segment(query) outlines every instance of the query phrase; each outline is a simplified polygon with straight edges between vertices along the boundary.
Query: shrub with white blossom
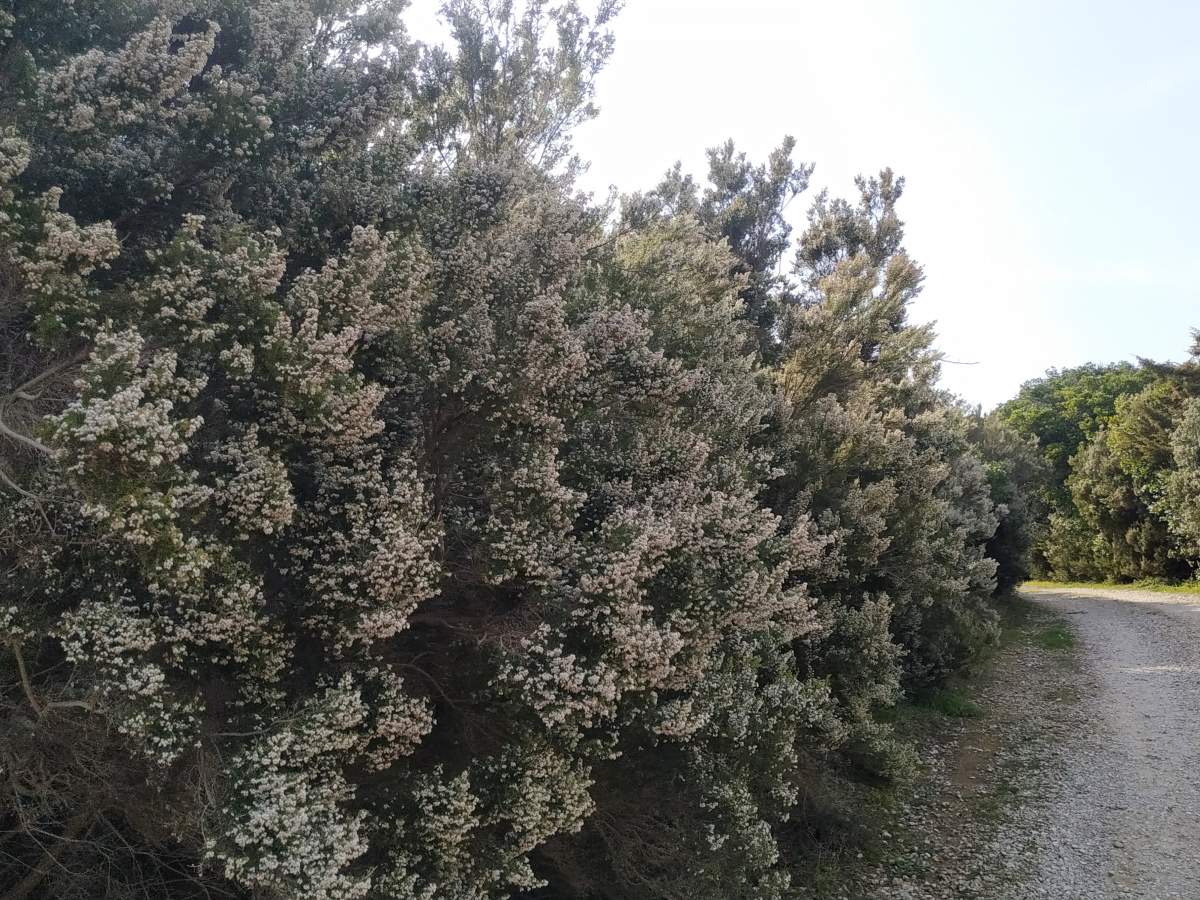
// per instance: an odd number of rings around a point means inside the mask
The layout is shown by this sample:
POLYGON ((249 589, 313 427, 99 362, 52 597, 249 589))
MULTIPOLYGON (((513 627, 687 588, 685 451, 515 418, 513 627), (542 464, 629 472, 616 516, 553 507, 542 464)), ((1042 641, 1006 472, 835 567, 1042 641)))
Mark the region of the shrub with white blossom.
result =
POLYGON ((816 772, 898 772, 906 756, 877 715, 909 686, 944 677, 990 637, 993 564, 983 553, 998 524, 966 416, 937 387, 930 331, 904 321, 922 275, 903 250, 892 175, 864 182, 859 205, 817 198, 790 277, 775 274, 790 239, 781 207, 808 182, 788 143, 761 167, 722 147, 704 189, 675 170, 659 189, 601 210, 574 192, 570 127, 594 114, 591 83, 611 52, 611 1, 587 16, 572 3, 447 3, 457 51, 422 48, 404 33, 401 0, 38 0, 0 5, 0 627, 4 643, 2 884, 13 897, 202 897, 443 900, 511 897, 780 898, 813 838, 804 829, 816 772))

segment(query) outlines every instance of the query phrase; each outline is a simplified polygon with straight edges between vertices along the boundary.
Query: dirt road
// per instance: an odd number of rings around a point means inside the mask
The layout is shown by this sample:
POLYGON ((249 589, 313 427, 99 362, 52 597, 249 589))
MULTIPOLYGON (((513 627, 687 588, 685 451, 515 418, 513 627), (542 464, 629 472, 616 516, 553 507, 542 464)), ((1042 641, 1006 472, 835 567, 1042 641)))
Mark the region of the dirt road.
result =
POLYGON ((1077 644, 1076 686, 1064 685, 1077 691, 1072 733, 1060 736, 1057 770, 1044 798, 1017 820, 1036 848, 1032 876, 1019 891, 1020 896, 1056 898, 1200 898, 1200 596, 1129 591, 1060 589, 1024 592, 1033 602, 1063 618, 1074 632, 1077 644))
POLYGON ((933 741, 923 748, 928 773, 903 804, 903 813, 865 884, 836 896, 864 900, 1082 900, 1200 900, 1200 596, 1131 591, 1024 590, 1026 601, 1008 607, 1001 651, 963 686, 983 711, 979 717, 935 722, 933 741))

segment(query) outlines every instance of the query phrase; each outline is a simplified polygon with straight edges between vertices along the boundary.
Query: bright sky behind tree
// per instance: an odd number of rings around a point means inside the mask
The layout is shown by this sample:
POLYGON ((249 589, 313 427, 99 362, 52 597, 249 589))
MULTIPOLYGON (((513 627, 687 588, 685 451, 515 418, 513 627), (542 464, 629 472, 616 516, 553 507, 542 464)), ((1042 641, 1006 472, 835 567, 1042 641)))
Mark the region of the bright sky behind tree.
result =
MULTIPOLYGON (((900 212, 907 224, 907 247, 926 268, 926 290, 913 309, 914 320, 936 320, 946 363, 943 383, 969 401, 991 408, 1048 368, 1144 357, 1181 360, 1200 321, 1200 259, 1197 255, 1200 180, 1190 174, 1200 156, 1200 123, 1193 112, 1200 71, 1194 40, 1200 31, 1200 4, 1159 0, 1137 4, 1090 0, 889 3, 884 0, 631 0, 616 21, 616 52, 597 89, 600 117, 580 130, 576 148, 592 164, 582 186, 602 197, 610 184, 629 191, 651 187, 676 159, 697 176, 705 172, 704 149, 729 137, 758 161, 789 132, 797 138, 797 159, 817 164, 809 193, 795 202, 791 219, 800 226, 810 197, 821 188, 849 196, 854 175, 890 166, 908 180, 900 212)), ((416 0, 408 20, 416 37, 436 39, 435 0, 416 0)))

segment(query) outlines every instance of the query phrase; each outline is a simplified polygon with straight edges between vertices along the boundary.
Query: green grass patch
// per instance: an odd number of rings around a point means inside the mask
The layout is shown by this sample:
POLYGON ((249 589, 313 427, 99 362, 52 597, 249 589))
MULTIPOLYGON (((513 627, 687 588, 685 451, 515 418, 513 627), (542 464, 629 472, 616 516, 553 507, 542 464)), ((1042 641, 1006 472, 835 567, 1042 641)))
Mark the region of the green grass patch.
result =
POLYGON ((1022 587, 1047 590, 1062 589, 1136 590, 1172 594, 1193 594, 1200 595, 1200 581, 1190 581, 1174 583, 1151 579, 1127 583, 1105 582, 1084 582, 1031 580, 1023 583, 1022 587))
POLYGON ((1039 632, 1037 639, 1039 644, 1046 649, 1053 650, 1063 650, 1072 648, 1075 642, 1074 635, 1064 623, 1057 623, 1039 632))
POLYGON ((996 607, 999 613, 1000 634, 999 647, 1005 647, 1027 639, 1031 621, 1039 614, 1038 609, 1032 601, 1013 592, 997 600, 996 607))
POLYGON ((917 696, 914 701, 919 705, 936 711, 947 717, 954 718, 981 718, 985 713, 984 708, 972 699, 962 690, 951 688, 944 688, 917 696))

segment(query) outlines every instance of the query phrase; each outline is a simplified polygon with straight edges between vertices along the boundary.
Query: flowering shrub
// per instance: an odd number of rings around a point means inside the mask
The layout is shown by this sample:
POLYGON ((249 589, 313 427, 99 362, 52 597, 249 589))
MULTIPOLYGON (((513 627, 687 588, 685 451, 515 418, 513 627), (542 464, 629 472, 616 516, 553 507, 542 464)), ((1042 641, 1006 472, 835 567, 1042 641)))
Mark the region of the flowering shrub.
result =
POLYGON ((5 762, 13 795, 0 881, 56 897, 204 895, 340 900, 546 896, 784 898, 812 772, 838 764, 894 772, 903 751, 876 718, 907 684, 942 677, 989 637, 993 563, 983 554, 997 522, 964 415, 937 390, 930 332, 903 321, 921 272, 901 249, 893 180, 865 182, 860 206, 818 201, 792 277, 774 275, 789 238, 780 208, 808 179, 786 147, 759 168, 725 147, 704 193, 678 173, 654 194, 628 198, 616 225, 573 193, 567 125, 591 116, 591 81, 610 51, 607 2, 590 21, 572 2, 504 11, 499 21, 466 0, 447 6, 459 55, 414 46, 400 26, 401 1, 117 0, 0 9, 0 341, 9 364, 0 389, 0 637, 5 641, 5 762))

